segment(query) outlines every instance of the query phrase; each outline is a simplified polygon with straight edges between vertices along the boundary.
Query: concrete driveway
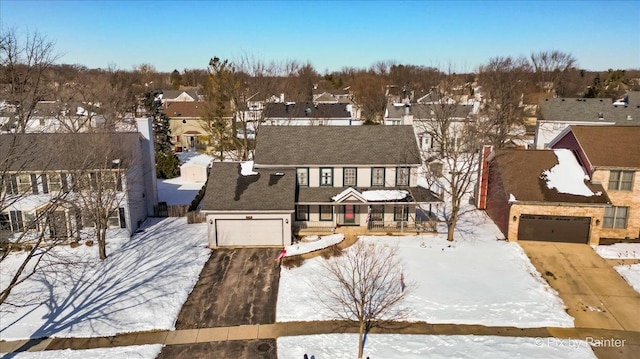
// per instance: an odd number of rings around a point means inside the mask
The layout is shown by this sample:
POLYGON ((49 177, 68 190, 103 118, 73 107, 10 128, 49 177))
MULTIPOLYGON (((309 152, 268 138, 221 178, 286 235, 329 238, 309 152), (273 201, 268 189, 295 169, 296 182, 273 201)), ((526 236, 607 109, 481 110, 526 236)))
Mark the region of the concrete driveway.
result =
POLYGON ((263 249, 259 248, 244 248, 240 249, 219 249, 215 250, 201 272, 198 282, 189 296, 178 317, 176 324, 176 329, 188 329, 257 324, 265 324, 274 323, 280 271, 279 265, 274 260, 281 250, 276 248, 263 249))
POLYGON ((222 358, 235 359, 241 358, 252 359, 277 359, 276 339, 257 339, 255 340, 216 342, 178 345, 165 346, 157 359, 189 358, 194 359, 222 358))
POLYGON ((584 244, 558 243, 527 241, 518 242, 539 272, 543 275, 552 287, 557 291, 567 307, 568 313, 575 318, 575 326, 585 328, 596 328, 631 331, 640 331, 640 321, 638 317, 640 305, 640 295, 602 258, 589 246, 584 244))

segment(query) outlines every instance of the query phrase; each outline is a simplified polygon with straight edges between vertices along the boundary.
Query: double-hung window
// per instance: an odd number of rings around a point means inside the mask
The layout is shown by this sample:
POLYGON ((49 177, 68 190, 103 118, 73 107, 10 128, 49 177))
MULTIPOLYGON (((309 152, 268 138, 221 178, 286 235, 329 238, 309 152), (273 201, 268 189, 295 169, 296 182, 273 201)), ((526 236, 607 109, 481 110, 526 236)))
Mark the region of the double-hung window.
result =
POLYGON ((633 187, 634 175, 634 171, 629 171, 612 170, 610 173, 608 189, 611 190, 632 191, 633 187))
POLYGON ((375 167, 370 171, 372 171, 371 176, 371 185, 374 186, 384 186, 385 184, 385 169, 382 167, 375 167))
POLYGON ((408 207, 406 206, 397 206, 395 207, 394 208, 394 220, 397 221, 408 221, 408 207))
POLYGON ((295 214, 296 216, 296 221, 308 221, 309 219, 309 206, 305 205, 297 205, 295 214))
POLYGON ((372 205, 371 210, 371 221, 382 222, 384 221, 384 205, 372 205))
POLYGON ((320 212, 320 221, 332 221, 333 219, 333 207, 330 205, 321 205, 319 206, 320 212))
POLYGON ((320 168, 320 185, 323 186, 333 186, 333 169, 331 168, 320 168))
POLYGON ((409 186, 409 182, 410 168, 408 167, 398 167, 396 170, 396 186, 409 186))
POLYGON ((345 168, 343 170, 344 174, 343 183, 344 181, 344 186, 357 186, 357 168, 345 168))
POLYGON ((309 184, 309 169, 307 168, 297 168, 297 182, 299 186, 308 186, 309 184))
POLYGON ((603 228, 618 228, 623 229, 627 227, 627 222, 629 214, 629 207, 618 207, 614 206, 605 208, 603 228))
POLYGON ((61 175, 56 173, 53 173, 48 176, 49 184, 49 190, 52 192, 59 192, 62 188, 62 184, 61 175))

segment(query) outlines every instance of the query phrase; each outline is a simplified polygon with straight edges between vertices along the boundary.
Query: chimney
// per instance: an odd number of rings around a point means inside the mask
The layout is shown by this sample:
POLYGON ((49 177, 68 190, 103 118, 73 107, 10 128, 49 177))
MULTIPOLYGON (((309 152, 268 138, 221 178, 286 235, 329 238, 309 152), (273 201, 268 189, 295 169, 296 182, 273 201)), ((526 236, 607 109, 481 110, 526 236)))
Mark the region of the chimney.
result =
POLYGON ((148 216, 154 216, 154 208, 158 203, 157 179, 156 174, 156 164, 154 142, 153 124, 152 118, 136 118, 136 124, 139 132, 145 140, 143 144, 141 144, 142 148, 143 161, 142 165, 142 175, 144 183, 144 198, 148 216))

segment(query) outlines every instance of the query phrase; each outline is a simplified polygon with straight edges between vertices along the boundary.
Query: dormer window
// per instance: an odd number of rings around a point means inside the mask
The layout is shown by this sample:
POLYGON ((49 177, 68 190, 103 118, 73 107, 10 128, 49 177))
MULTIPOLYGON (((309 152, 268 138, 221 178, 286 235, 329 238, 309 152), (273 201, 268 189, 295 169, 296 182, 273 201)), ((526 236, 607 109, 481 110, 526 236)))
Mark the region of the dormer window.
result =
POLYGON ((598 113, 598 118, 599 120, 603 120, 604 118, 604 114, 601 112, 598 113))

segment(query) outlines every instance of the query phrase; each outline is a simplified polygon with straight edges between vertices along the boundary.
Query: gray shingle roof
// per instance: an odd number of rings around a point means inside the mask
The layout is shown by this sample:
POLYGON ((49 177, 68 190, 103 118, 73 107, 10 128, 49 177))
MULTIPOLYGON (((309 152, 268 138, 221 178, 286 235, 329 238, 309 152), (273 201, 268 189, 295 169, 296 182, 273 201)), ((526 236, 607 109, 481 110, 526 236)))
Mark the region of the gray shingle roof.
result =
POLYGON ((111 160, 121 159, 121 166, 126 167, 134 161, 140 149, 139 144, 142 136, 137 132, 108 132, 106 133, 46 133, 4 134, 0 135, 0 162, 6 163, 2 167, 7 166, 9 171, 43 171, 68 170, 101 169, 111 165, 111 160))
POLYGON ((301 166, 308 165, 374 165, 417 164, 421 163, 419 151, 412 126, 400 126, 367 125, 363 126, 261 126, 258 131, 255 160, 256 166, 265 165, 301 166))
POLYGON ((496 152, 494 158, 491 162, 490 181, 498 176, 501 178, 504 190, 507 197, 511 194, 519 201, 531 202, 576 203, 606 204, 610 202, 602 185, 592 184, 587 181, 585 183, 594 193, 601 192, 602 195, 589 197, 564 193, 560 193, 555 189, 548 188, 545 180, 541 178, 542 173, 558 164, 558 160, 553 150, 502 150, 496 152))
POLYGON ((264 115, 265 119, 274 118, 284 118, 288 119, 299 118, 313 118, 317 119, 340 118, 348 119, 351 118, 351 113, 346 108, 346 104, 336 103, 327 103, 314 105, 312 102, 304 102, 287 105, 286 103, 270 103, 265 105, 264 115))
MULTIPOLYGON (((297 203, 317 203, 322 202, 333 203, 332 197, 333 197, 350 187, 299 187, 297 203)), ((423 187, 399 188, 372 188, 353 188, 360 192, 368 190, 374 190, 383 189, 388 190, 401 189, 408 190, 410 194, 410 198, 406 198, 403 202, 415 202, 426 203, 443 202, 433 192, 423 187)))
MULTIPOLYGON (((473 109, 473 105, 449 105, 427 104, 417 104, 415 103, 410 105, 410 112, 413 116, 414 120, 429 119, 435 118, 437 114, 446 112, 451 118, 459 118, 464 119, 468 117, 473 109)), ((405 106, 394 106, 394 104, 387 104, 387 118, 401 118, 405 113, 405 106)))
POLYGON ((578 121, 605 122, 614 122, 618 124, 640 124, 640 103, 625 105, 613 105, 610 99, 592 98, 551 98, 540 102, 538 118, 542 120, 567 122, 578 121), (628 116, 631 116, 631 120, 628 120, 628 116))
POLYGON ((231 211, 238 210, 254 211, 267 210, 294 210, 296 176, 294 170, 267 170, 263 169, 257 170, 258 175, 248 176, 242 176, 240 164, 228 162, 217 162, 212 164, 205 195, 202 201, 201 210, 227 210, 231 211), (283 177, 275 174, 279 172, 284 173, 283 177))

